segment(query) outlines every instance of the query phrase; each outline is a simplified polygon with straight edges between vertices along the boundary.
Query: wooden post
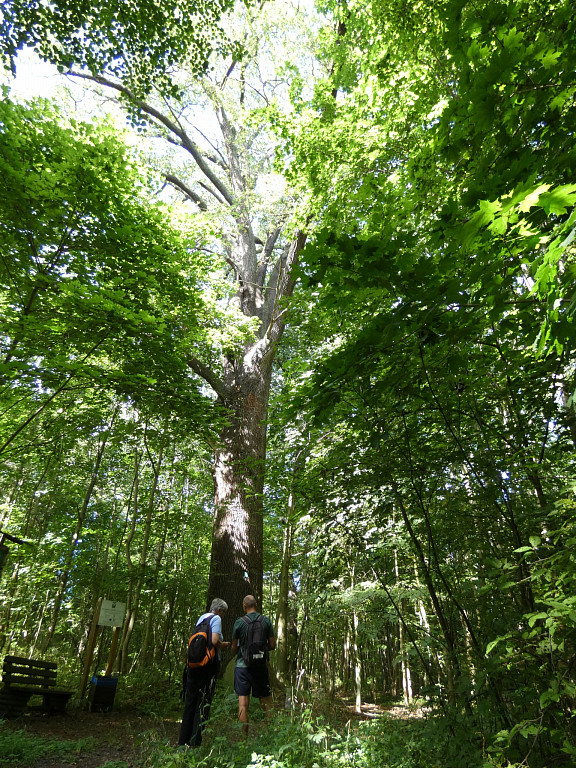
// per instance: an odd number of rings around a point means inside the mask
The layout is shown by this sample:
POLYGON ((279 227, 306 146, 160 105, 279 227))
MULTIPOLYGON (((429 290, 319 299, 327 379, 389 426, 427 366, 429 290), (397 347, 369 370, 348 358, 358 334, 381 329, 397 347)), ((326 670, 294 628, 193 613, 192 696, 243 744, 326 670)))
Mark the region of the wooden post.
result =
POLYGON ((83 673, 80 685, 79 692, 80 700, 84 697, 91 668, 96 640, 101 607, 103 598, 99 598, 97 604, 94 614, 91 627, 86 650, 86 655, 83 673))
POLYGON ((119 627, 115 627, 111 646, 107 664, 105 672, 105 676, 108 677, 112 675, 116 654, 117 646, 121 628, 119 627))
POLYGON ((3 531, 0 531, 0 575, 4 564, 9 554, 9 550, 5 543, 6 540, 11 541, 10 542, 22 545, 30 545, 30 542, 21 539, 17 537, 11 535, 3 531))
POLYGON ((6 546, 2 543, 0 543, 0 574, 1 574, 4 564, 8 556, 9 550, 7 546, 6 546))

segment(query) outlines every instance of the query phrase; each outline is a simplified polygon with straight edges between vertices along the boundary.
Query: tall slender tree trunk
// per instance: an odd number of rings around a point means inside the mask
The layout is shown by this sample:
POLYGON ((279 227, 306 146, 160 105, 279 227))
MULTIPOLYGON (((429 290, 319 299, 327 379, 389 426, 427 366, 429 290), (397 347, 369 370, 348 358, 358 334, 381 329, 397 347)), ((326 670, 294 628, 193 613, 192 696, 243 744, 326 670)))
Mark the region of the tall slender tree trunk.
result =
POLYGON ((79 512, 76 527, 69 546, 54 602, 50 623, 43 645, 44 651, 49 648, 53 638, 70 573, 73 558, 79 538, 80 538, 88 508, 96 484, 108 437, 111 431, 120 407, 116 407, 113 413, 107 430, 103 436, 98 449, 90 481, 79 512))
MULTIPOLYGON (((355 712, 361 714, 362 696, 362 666, 359 645, 359 619, 357 611, 354 607, 352 611, 351 636, 351 657, 353 668, 355 703, 355 712)), ((349 564, 350 571, 351 587, 353 591, 355 587, 355 566, 349 564)))
MULTIPOLYGON (((132 494, 133 512, 131 525, 125 543, 126 558, 129 574, 129 584, 126 605, 126 612, 125 619, 118 657, 118 667, 121 673, 125 672, 127 668, 128 643, 131 636, 134 621, 132 617, 133 613, 133 594, 135 579, 135 567, 132 558, 131 547, 136 533, 136 529, 139 501, 140 467, 140 453, 137 446, 134 451, 134 476, 132 494)), ((126 517, 127 522, 129 518, 130 507, 128 506, 126 517)))
MULTIPOLYGON (((289 639, 288 635, 289 609, 290 565, 292 550, 292 543, 293 527, 289 514, 284 533, 280 580, 277 608, 276 647, 276 669, 279 678, 284 685, 288 684, 290 676, 289 665, 289 639)), ((292 505, 292 493, 289 502, 289 513, 292 505)))
POLYGON ((290 664, 290 637, 294 637, 296 630, 295 624, 289 629, 289 601, 291 578, 291 565, 294 524, 295 494, 294 490, 295 478, 303 450, 299 450, 294 459, 293 467, 287 506, 285 527, 284 531, 277 611, 276 632, 276 668, 280 679, 285 686, 289 684, 291 675, 290 664))
POLYGON ((359 715, 361 712, 362 700, 362 668, 361 657, 359 647, 359 637, 358 633, 359 621, 357 611, 353 610, 352 620, 353 622, 353 646, 354 678, 355 704, 355 710, 359 715))
MULTIPOLYGON (((409 663, 409 659, 405 643, 403 622, 399 621, 398 625, 399 633, 399 653, 401 661, 403 695, 405 704, 408 705, 412 702, 413 697, 412 693, 411 674, 409 663)), ((398 551, 394 548, 394 564, 396 579, 398 583, 400 579, 398 559, 398 551)), ((404 601, 400 600, 400 605, 403 615, 405 612, 404 601)))
MULTIPOLYGON (((121 670, 124 674, 128 668, 128 649, 139 610, 146 569, 147 557, 155 499, 163 457, 165 433, 163 433, 156 464, 150 458, 153 470, 152 482, 147 507, 143 539, 139 561, 137 581, 132 594, 131 607, 127 614, 121 646, 121 670)), ((131 672, 133 670, 138 658, 133 661, 131 672)))

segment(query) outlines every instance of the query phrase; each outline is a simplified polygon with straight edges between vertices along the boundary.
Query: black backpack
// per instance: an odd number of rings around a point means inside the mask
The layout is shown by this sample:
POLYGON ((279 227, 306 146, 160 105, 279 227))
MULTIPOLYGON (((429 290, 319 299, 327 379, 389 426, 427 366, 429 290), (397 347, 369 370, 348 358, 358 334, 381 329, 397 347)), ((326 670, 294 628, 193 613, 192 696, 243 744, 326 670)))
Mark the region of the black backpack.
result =
POLYGON ((265 629, 262 620, 263 616, 259 614, 258 618, 253 621, 246 616, 242 617, 247 625, 247 629, 245 641, 241 646, 242 656, 248 667, 264 667, 268 659, 268 640, 265 634, 265 629))
POLYGON ((212 643, 212 630, 210 624, 212 617, 216 614, 211 614, 198 623, 194 629, 189 641, 187 655, 187 669, 195 669, 203 667, 210 663, 216 657, 216 650, 212 643))

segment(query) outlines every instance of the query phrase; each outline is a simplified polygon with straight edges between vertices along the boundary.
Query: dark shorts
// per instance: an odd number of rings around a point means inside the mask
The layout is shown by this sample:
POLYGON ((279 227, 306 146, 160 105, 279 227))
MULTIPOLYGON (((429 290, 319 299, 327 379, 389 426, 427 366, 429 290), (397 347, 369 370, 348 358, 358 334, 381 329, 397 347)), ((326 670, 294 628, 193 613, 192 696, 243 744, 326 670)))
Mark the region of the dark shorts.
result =
POLYGON ((234 690, 237 695, 242 696, 247 696, 251 695, 256 698, 265 698, 271 696, 268 668, 265 666, 260 669, 250 669, 242 667, 235 667, 234 680, 234 690))

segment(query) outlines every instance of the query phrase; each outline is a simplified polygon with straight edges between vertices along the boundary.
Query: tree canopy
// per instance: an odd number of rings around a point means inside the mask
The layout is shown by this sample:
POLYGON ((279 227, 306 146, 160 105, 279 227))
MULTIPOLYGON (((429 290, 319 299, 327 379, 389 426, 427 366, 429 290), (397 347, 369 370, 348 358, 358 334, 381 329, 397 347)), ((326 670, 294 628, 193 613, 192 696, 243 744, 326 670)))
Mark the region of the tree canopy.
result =
POLYGON ((43 60, 56 64, 63 72, 76 65, 95 74, 105 71, 124 78, 139 93, 149 91, 153 84, 160 84, 167 92, 174 91, 172 76, 177 66, 187 65, 197 73, 205 71, 212 50, 225 42, 218 21, 231 4, 230 0, 177 0, 160 4, 148 0, 103 2, 49 2, 11 0, 3 5, 0 50, 4 61, 15 71, 17 54, 23 47, 34 48, 43 60))
MULTIPOLYGON (((2 381, 0 526, 31 541, 3 574, 2 650, 69 654, 72 670, 96 601, 102 594, 126 601, 129 614, 120 641, 119 671, 170 677, 182 658, 188 629, 209 596, 229 600, 228 634, 245 593, 253 590, 276 624, 279 645, 274 669, 287 706, 343 697, 354 710, 392 700, 428 708, 428 736, 414 736, 412 752, 398 755, 383 720, 359 739, 357 752, 324 731, 326 764, 363 766, 569 766, 576 753, 574 725, 576 615, 574 611, 574 245, 576 232, 574 10, 568 1, 327 2, 316 14, 278 2, 234 7, 170 5, 151 11, 142 3, 81 16, 50 6, 8 4, 13 49, 28 43, 108 98, 118 99, 128 115, 130 145, 109 122, 69 120, 48 102, 0 104, 2 381), (207 71, 204 44, 163 22, 186 9, 209 19, 204 33, 214 55, 207 71), (23 610, 32 593, 47 595, 33 612, 23 610), (226 31, 215 38, 210 23, 226 31)), ((295 768, 284 748, 277 748, 274 765, 295 768)))

